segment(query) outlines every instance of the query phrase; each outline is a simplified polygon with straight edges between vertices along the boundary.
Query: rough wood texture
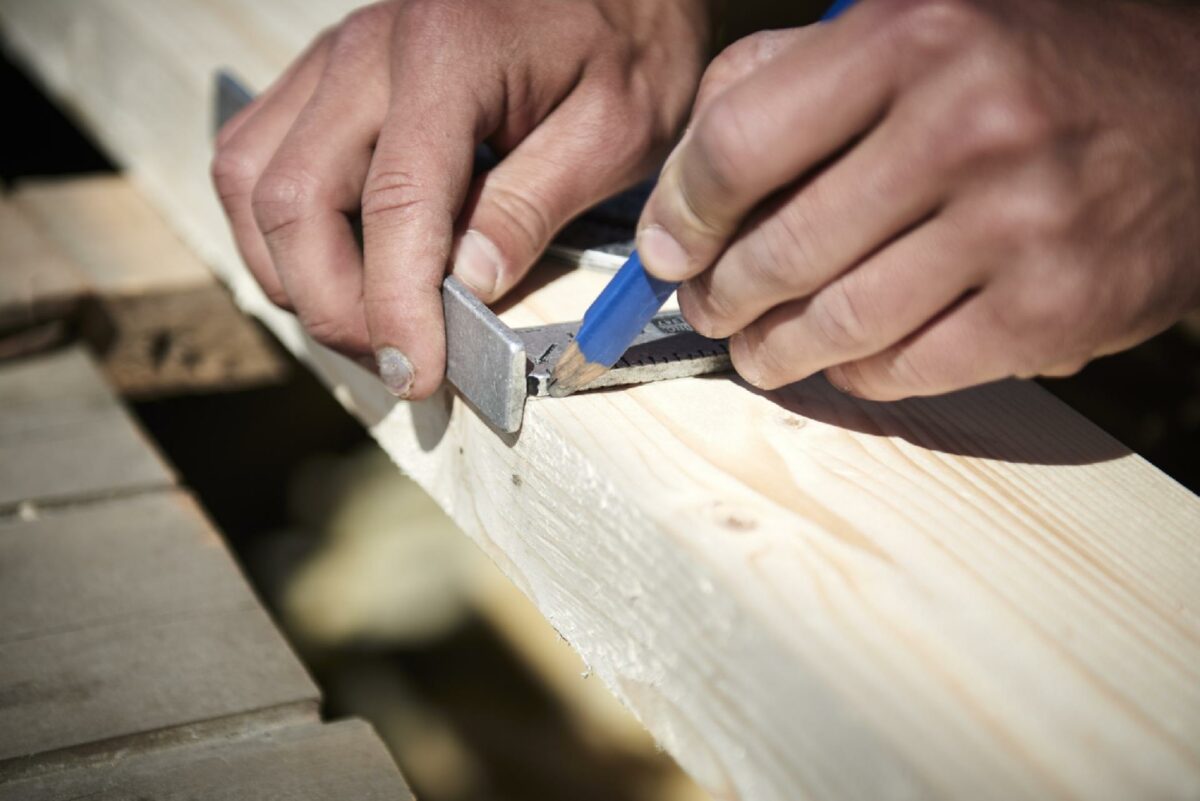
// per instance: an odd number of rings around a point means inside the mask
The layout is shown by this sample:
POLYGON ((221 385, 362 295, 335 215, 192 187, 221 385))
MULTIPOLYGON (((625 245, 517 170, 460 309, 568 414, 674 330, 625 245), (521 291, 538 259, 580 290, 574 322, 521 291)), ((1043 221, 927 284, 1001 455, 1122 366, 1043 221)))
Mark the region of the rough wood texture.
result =
POLYGON ((187 496, 177 491, 153 493, 46 513, 41 519, 0 524, 0 666, 0 743, 0 767, 5 760, 274 707, 295 706, 315 719, 318 691, 250 591, 219 538, 187 496))
POLYGON ((15 265, 11 276, 0 282, 0 323, 23 316, 37 322, 55 311, 69 317, 95 351, 110 382, 124 394, 141 397, 188 391, 234 388, 276 380, 285 368, 272 343, 237 309, 226 291, 125 179, 116 175, 28 182, 13 193, 0 215, 5 234, 12 228, 17 246, 4 245, 0 258, 15 265), (21 223, 33 224, 34 230, 21 230, 21 223), (47 251, 58 258, 48 265, 47 251))
POLYGON ((216 533, 187 495, 174 488, 171 474, 135 429, 81 350, 0 366, 0 437, 0 482, 4 501, 51 498, 67 505, 46 509, 27 503, 0 520, 0 743, 0 774, 9 760, 140 733, 276 707, 299 706, 315 717, 318 692, 257 602, 216 533))
POLYGON ((155 454, 87 356, 77 348, 57 353, 0 364, 0 513, 20 503, 39 503, 126 493, 174 484, 172 472, 155 454))
MULTIPOLYGON (((247 6, 224 0, 101 0, 49 3, 0 0, 0 17, 13 48, 88 125, 251 309, 330 383, 338 398, 362 417, 388 452, 474 537, 692 774, 719 798, 1195 798, 1200 786, 1200 501, 1035 386, 1011 382, 940 399, 881 406, 843 398, 818 379, 765 395, 727 378, 695 379, 530 404, 521 436, 500 438, 447 393, 420 404, 394 404, 370 375, 307 342, 292 319, 267 305, 236 259, 207 181, 210 77, 217 65, 231 65, 260 89, 315 32, 350 6, 349 1, 262 2, 247 6)), ((602 279, 576 274, 550 283, 506 312, 513 323, 579 315, 602 279)))
POLYGON ((0 786, 0 801, 54 801, 67 798, 86 798, 92 801, 123 801, 130 799, 233 801, 349 801, 411 801, 412 797, 383 746, 366 723, 347 721, 334 724, 297 726, 236 738, 232 737, 152 750, 130 749, 97 765, 90 765, 54 774, 31 777, 0 786))

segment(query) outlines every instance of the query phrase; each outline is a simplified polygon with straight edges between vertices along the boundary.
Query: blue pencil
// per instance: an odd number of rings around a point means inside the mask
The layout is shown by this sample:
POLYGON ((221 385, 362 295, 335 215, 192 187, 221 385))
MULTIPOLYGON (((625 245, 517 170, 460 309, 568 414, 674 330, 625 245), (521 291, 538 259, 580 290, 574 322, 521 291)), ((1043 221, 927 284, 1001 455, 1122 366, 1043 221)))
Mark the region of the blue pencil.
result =
MULTIPOLYGON (((677 287, 679 283, 659 280, 647 274, 636 249, 585 313, 580 329, 573 342, 555 366, 549 382, 549 393, 558 397, 566 396, 597 379, 617 362, 677 287)), ((855 0, 836 0, 823 15, 822 21, 831 20, 848 8, 855 0)))

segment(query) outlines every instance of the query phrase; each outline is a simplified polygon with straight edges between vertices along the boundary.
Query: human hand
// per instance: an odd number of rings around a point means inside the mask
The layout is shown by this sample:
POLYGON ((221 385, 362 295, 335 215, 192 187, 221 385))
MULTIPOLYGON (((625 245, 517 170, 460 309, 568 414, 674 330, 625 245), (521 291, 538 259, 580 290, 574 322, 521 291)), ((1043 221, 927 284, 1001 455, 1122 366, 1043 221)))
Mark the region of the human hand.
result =
POLYGON ((442 381, 445 354, 440 285, 448 266, 487 303, 518 282, 561 226, 584 209, 646 176, 673 139, 686 116, 701 71, 709 25, 703 0, 391 0, 361 9, 321 36, 271 87, 220 131, 212 173, 240 251, 268 298, 294 311, 314 338, 351 356, 375 355, 383 382, 399 397, 424 398, 442 381), (481 140, 504 157, 496 168, 472 180, 473 154, 481 140), (360 254, 349 217, 361 211, 364 243, 360 254))
POLYGON ((661 279, 686 280, 679 293, 680 309, 697 330, 712 337, 730 336, 734 366, 751 384, 772 389, 824 369, 833 384, 856 395, 879 400, 940 393, 1013 375, 1072 374, 1091 358, 1131 346, 1162 330, 1200 302, 1200 7, 1052 0, 866 0, 832 23, 752 36, 719 55, 705 75, 689 129, 669 159, 639 225, 639 250, 646 268, 661 279))

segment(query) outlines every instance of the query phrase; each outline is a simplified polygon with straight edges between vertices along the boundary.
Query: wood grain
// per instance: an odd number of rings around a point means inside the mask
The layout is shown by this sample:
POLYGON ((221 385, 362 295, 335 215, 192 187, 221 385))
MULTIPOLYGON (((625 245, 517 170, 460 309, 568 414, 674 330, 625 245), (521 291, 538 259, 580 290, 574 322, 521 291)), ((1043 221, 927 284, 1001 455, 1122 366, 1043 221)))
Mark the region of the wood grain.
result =
MULTIPOLYGON (((292 319, 266 303, 234 253, 207 180, 209 79, 214 68, 228 64, 261 89, 317 30, 349 7, 348 2, 261 2, 248 7, 221 0, 28 3, 2 0, 0 18, 15 50, 118 158, 176 227, 290 349, 305 358, 390 453, 500 565, 623 701, 715 797, 751 799, 1015 798, 1196 798, 1200 781, 1200 500, 1032 384, 1008 382, 938 399, 879 405, 854 401, 815 379, 772 393, 759 393, 728 377, 692 379, 530 403, 520 436, 499 437, 447 392, 415 405, 394 403, 373 377, 308 341, 292 319)), ((511 323, 569 319, 585 308, 603 278, 575 273, 552 281, 504 312, 511 323)))

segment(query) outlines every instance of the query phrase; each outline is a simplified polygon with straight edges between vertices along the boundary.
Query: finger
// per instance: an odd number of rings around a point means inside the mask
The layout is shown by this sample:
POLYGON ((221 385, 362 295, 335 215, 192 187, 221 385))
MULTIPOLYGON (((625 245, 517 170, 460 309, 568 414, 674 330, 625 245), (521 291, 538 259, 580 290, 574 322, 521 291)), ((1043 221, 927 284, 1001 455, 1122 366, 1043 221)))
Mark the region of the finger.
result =
POLYGON ((370 339, 383 381, 396 396, 415 399, 427 397, 440 385, 444 373, 445 345, 440 288, 450 254, 455 219, 470 183, 473 154, 479 128, 474 97, 449 98, 443 86, 431 84, 424 73, 413 71, 394 87, 390 104, 369 170, 362 197, 364 248, 364 307, 370 339))
POLYGON ((895 345, 949 307, 983 279, 983 266, 973 261, 970 249, 964 248, 962 230, 942 218, 935 218, 914 230, 805 300, 795 301, 774 308, 730 339, 730 352, 736 369, 748 382, 768 390, 801 379, 830 366, 864 358, 895 345))
POLYGON ((523 277, 563 225, 589 207, 648 174, 650 161, 642 156, 650 148, 648 127, 643 136, 631 126, 623 137, 612 137, 612 122, 626 112, 605 95, 583 90, 575 92, 495 168, 480 178, 478 199, 469 206, 464 233, 456 244, 452 273, 474 290, 485 303, 499 298, 523 277))
POLYGON ((664 168, 640 221, 638 243, 645 267, 661 279, 682 280, 697 274, 712 264, 749 210, 769 195, 808 172, 871 128, 883 113, 893 93, 896 78, 889 59, 862 46, 854 13, 815 30, 802 47, 793 47, 709 102, 664 168))
POLYGON ((275 269, 269 252, 254 218, 252 203, 253 190, 275 151, 305 104, 310 98, 324 68, 329 46, 328 37, 323 37, 296 65, 294 70, 282 77, 248 113, 218 144, 211 169, 212 176, 219 198, 229 220, 235 241, 242 258, 269 299, 283 308, 291 308, 290 301, 275 269))
POLYGON ((877 354, 828 369, 826 374, 833 385, 853 395, 880 401, 941 394, 1013 376, 1036 374, 1041 365, 1056 362, 1045 350, 1047 342, 1031 335, 1023 335, 1007 316, 1008 295, 993 284, 970 296, 909 338, 877 354))
MULTIPOLYGON (((380 129, 388 96, 386 52, 382 42, 365 41, 362 35, 335 39, 325 72, 312 97, 280 145, 253 192, 253 212, 282 283, 306 331, 321 343, 352 356, 371 352, 362 303, 362 258, 347 215, 358 208, 373 146, 380 129)), ((387 37, 387 30, 379 27, 377 37, 387 37)))
POLYGON ((680 300, 693 326, 704 335, 723 338, 739 330, 782 301, 809 295, 904 231, 930 216, 944 200, 938 169, 930 157, 925 126, 914 124, 907 114, 891 115, 864 140, 810 181, 754 215, 713 267, 681 288, 680 300))

